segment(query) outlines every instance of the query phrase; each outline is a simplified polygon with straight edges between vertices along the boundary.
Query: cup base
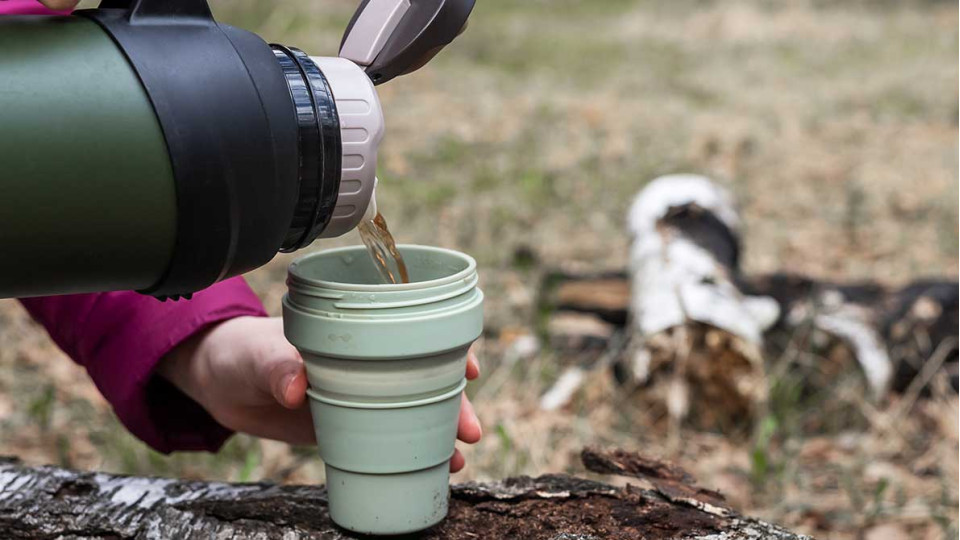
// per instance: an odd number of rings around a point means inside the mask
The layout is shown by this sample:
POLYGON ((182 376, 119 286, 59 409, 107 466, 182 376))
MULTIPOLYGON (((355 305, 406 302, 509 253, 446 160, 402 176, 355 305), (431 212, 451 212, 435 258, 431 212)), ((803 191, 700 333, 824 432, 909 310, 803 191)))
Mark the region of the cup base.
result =
POLYGON ((330 517, 338 525, 356 533, 386 535, 407 534, 425 529, 440 522, 447 515, 449 491, 449 461, 444 461, 436 466, 411 472, 392 474, 369 474, 346 471, 329 465, 325 465, 330 517))

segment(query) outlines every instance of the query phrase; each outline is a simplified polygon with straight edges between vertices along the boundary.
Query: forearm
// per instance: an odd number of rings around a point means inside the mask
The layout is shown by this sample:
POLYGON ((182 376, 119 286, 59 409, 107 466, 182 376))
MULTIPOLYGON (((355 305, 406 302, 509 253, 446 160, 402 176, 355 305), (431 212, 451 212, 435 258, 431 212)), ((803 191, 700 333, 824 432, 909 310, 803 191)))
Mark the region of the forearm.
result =
POLYGON ((56 343, 72 358, 85 367, 100 391, 111 404, 121 420, 131 432, 159 451, 216 449, 230 433, 218 425, 181 385, 156 376, 156 371, 170 351, 181 351, 178 345, 195 341, 197 334, 224 320, 246 315, 265 316, 259 301, 242 279, 236 278, 215 285, 197 294, 190 301, 164 302, 133 292, 119 292, 26 299, 21 301, 36 319, 45 326, 56 343))
POLYGON ((198 331, 175 347, 159 361, 155 370, 157 375, 162 377, 190 398, 205 408, 203 389, 210 379, 210 366, 201 355, 203 340, 217 322, 198 331))

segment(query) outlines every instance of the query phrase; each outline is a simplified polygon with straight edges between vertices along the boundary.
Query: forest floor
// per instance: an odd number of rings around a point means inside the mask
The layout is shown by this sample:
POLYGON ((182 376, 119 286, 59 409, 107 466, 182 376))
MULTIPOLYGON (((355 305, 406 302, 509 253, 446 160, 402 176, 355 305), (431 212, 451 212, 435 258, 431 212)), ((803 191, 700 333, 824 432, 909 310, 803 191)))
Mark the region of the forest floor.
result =
MULTIPOLYGON (((669 458, 695 474, 701 485, 721 490, 738 510, 824 539, 956 538, 958 527, 958 409, 956 394, 941 387, 903 412, 896 396, 875 404, 854 384, 841 380, 811 400, 791 402, 789 395, 748 434, 737 437, 694 430, 669 433, 604 371, 593 372, 570 406, 552 413, 539 410, 538 399, 560 372, 556 353, 537 341, 537 293, 543 272, 561 267, 595 270, 623 269, 628 259, 624 215, 632 196, 656 175, 674 172, 704 173, 731 188, 742 205, 745 272, 789 271, 839 281, 872 280, 895 286, 928 275, 958 279, 958 9, 956 3, 928 1, 668 2, 573 0, 481 0, 465 33, 427 68, 380 87, 388 130, 380 156, 378 203, 398 240, 465 250, 477 259, 486 296, 486 331, 480 345, 484 376, 468 388, 484 423, 485 438, 465 452, 469 467, 453 481, 553 472, 581 472, 577 454, 584 445, 619 446, 669 458), (812 429, 809 418, 840 407, 852 413, 849 421, 812 429)), ((0 455, 16 455, 26 461, 116 472, 227 480, 322 482, 322 465, 311 450, 238 435, 218 455, 158 455, 125 432, 82 371, 62 355, 15 301, 0 301, 0 455)), ((219 19, 315 54, 333 54, 356 1, 222 0, 211 2, 219 19)), ((285 254, 247 277, 273 315, 279 314, 286 265, 293 259, 285 254)), ((355 232, 333 242, 317 242, 307 251, 360 242, 355 232)))

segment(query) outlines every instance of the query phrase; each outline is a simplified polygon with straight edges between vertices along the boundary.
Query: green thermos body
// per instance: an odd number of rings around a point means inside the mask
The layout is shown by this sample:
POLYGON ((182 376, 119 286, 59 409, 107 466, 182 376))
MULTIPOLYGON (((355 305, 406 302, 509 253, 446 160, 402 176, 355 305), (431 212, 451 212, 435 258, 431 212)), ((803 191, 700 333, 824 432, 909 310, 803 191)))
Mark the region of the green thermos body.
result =
POLYGON ((250 32, 214 22, 205 1, 134 2, 132 6, 117 0, 70 16, 0 16, 0 298, 132 289, 162 298, 187 296, 218 281, 262 266, 278 252, 299 249, 321 235, 336 210, 341 174, 341 133, 336 107, 328 82, 313 60, 297 49, 268 44, 250 32))

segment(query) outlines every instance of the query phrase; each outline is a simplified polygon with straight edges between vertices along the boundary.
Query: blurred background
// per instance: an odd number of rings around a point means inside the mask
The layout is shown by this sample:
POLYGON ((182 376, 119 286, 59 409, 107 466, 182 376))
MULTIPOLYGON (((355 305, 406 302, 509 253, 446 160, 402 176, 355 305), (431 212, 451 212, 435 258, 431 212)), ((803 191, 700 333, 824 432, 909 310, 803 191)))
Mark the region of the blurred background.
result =
MULTIPOLYGON (((445 246, 476 257, 486 298, 486 333, 480 344, 483 377, 468 387, 484 425, 484 440, 465 451, 469 465, 454 481, 557 472, 583 473, 577 454, 585 444, 616 446, 670 459, 688 469, 707 487, 717 488, 742 512, 825 538, 956 538, 958 514, 958 404, 950 385, 936 384, 904 409, 900 395, 871 399, 855 366, 804 396, 782 390, 792 373, 768 357, 765 383, 772 405, 732 430, 698 428, 695 422, 672 427, 643 398, 644 389, 618 383, 609 368, 590 369, 564 406, 544 411, 539 399, 556 381, 569 359, 551 343, 544 323, 551 315, 541 300, 546 276, 560 272, 622 272, 628 264, 630 239, 624 224, 631 198, 650 180, 668 172, 704 173, 734 193, 743 219, 741 267, 748 274, 791 272, 822 280, 901 286, 922 277, 958 278, 958 4, 930 1, 774 1, 479 0, 466 32, 424 69, 379 87, 388 129, 380 153, 378 203, 398 242, 445 246), (814 423, 809 419, 829 414, 843 421, 814 423)), ((157 455, 124 431, 83 371, 63 355, 15 301, 0 301, 0 453, 28 461, 115 472, 243 481, 322 482, 322 466, 312 450, 237 435, 218 455, 157 455)), ((217 19, 317 55, 334 55, 356 0, 220 0, 211 2, 217 19)), ((279 315, 288 255, 247 276, 272 314, 279 315)), ((306 251, 360 242, 355 231, 339 240, 317 242, 306 251)))

